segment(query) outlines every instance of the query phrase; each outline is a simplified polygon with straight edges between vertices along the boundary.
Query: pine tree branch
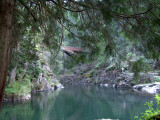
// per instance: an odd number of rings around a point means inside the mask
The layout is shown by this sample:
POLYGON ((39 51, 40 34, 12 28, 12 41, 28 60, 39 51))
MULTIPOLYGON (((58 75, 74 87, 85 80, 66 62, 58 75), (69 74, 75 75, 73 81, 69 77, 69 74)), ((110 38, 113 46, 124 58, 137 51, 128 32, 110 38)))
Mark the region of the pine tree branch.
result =
MULTIPOLYGON (((56 18, 53 16, 55 20, 65 28, 65 29, 76 37, 82 40, 85 40, 83 39, 82 38, 71 31, 65 26, 56 18)), ((44 4, 42 0, 40 0, 42 4, 46 11, 47 11, 51 14, 54 15, 52 11, 44 4)))
POLYGON ((59 6, 64 9, 72 12, 82 12, 86 10, 86 9, 79 10, 75 10, 71 9, 65 7, 60 4, 57 3, 53 0, 51 0, 55 5, 59 6))
POLYGON ((15 11, 19 13, 28 23, 29 24, 33 27, 33 26, 28 19, 24 16, 20 10, 15 7, 14 6, 15 11))
POLYGON ((37 19, 33 13, 27 5, 25 5, 25 3, 21 0, 17 0, 26 8, 33 18, 36 23, 37 19))
POLYGON ((76 37, 82 40, 85 40, 83 39, 79 36, 74 33, 69 29, 61 23, 58 21, 58 23, 59 23, 70 33, 76 37))
POLYGON ((30 0, 30 2, 35 4, 39 5, 41 4, 32 0, 30 0))
MULTIPOLYGON (((74 4, 78 4, 76 5, 81 6, 87 8, 91 8, 91 6, 81 3, 79 3, 73 0, 69 0, 74 4)), ((93 7, 93 6, 92 5, 92 7, 93 7)))
POLYGON ((140 25, 151 32, 157 35, 160 35, 160 33, 156 32, 157 31, 152 31, 151 29, 146 26, 136 17, 137 18, 135 18, 140 25))
POLYGON ((140 16, 146 14, 151 11, 152 8, 150 8, 146 11, 141 13, 137 13, 130 15, 122 14, 115 12, 113 12, 115 15, 121 18, 137 18, 135 17, 140 16))
POLYGON ((159 17, 154 14, 156 13, 153 13, 150 9, 151 14, 160 21, 160 18, 159 17))
MULTIPOLYGON (((59 46, 58 51, 54 58, 52 59, 55 60, 58 55, 58 53, 59 53, 63 42, 64 34, 63 26, 61 26, 62 28, 62 33, 61 40, 59 46)), ((61 24, 61 21, 60 22, 61 24)))

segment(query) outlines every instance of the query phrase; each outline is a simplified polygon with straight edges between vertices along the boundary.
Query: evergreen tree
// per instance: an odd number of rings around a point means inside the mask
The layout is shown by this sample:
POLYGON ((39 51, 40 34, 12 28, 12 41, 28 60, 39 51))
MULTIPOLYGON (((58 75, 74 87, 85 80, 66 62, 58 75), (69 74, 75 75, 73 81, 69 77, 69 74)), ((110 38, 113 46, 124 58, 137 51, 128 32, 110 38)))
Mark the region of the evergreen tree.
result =
MULTIPOLYGON (((32 29, 36 33, 41 33, 43 38, 43 43, 52 51, 54 56, 53 59, 56 58, 60 50, 60 48, 63 44, 64 39, 70 39, 70 44, 75 43, 75 45, 80 47, 89 52, 89 60, 94 59, 98 55, 104 50, 106 51, 107 55, 112 56, 115 58, 119 58, 122 60, 126 60, 124 52, 120 51, 122 45, 119 38, 122 37, 126 44, 131 43, 130 45, 135 49, 148 58, 159 59, 160 43, 159 41, 160 37, 160 27, 159 23, 160 17, 160 4, 158 0, 133 0, 135 1, 127 0, 121 0, 117 1, 109 0, 91 0, 93 1, 85 0, 81 1, 67 0, 34 0, 1 0, 0 3, 0 67, 0 102, 2 103, 6 81, 8 68, 8 64, 11 45, 10 44, 11 40, 13 45, 19 42, 22 46, 23 43, 33 46, 23 50, 23 54, 29 51, 36 52, 32 41, 23 42, 23 40, 25 35, 32 37, 35 34, 28 33, 30 34, 24 33, 25 31, 32 32, 26 29, 32 29), (18 34, 18 39, 14 41, 14 40, 18 34), (13 38, 10 37, 13 32, 13 38)), ((138 64, 132 64, 136 66, 138 64)))

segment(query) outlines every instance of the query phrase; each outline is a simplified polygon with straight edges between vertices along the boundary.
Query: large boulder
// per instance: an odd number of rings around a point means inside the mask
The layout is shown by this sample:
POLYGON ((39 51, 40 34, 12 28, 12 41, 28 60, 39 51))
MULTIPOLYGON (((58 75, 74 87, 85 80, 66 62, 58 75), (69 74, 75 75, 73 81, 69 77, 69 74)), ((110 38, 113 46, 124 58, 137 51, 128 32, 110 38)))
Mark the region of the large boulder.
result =
POLYGON ((39 92, 49 90, 54 90, 58 88, 63 88, 62 86, 56 78, 54 74, 53 75, 53 71, 50 66, 49 61, 50 56, 51 58, 51 53, 47 51, 43 51, 43 53, 39 53, 40 60, 38 62, 39 68, 41 68, 42 72, 39 74, 38 79, 36 79, 32 80, 33 84, 32 92, 39 92))
POLYGON ((153 94, 151 93, 159 93, 160 89, 160 82, 154 82, 156 83, 142 84, 136 85, 132 87, 133 89, 137 91, 141 91, 149 93, 153 94))
POLYGON ((50 82, 48 81, 46 75, 45 77, 44 73, 40 73, 38 79, 39 80, 34 81, 34 85, 32 89, 32 92, 39 92, 49 90, 54 90, 58 88, 63 88, 63 85, 56 81, 58 80, 53 76, 50 77, 50 82))

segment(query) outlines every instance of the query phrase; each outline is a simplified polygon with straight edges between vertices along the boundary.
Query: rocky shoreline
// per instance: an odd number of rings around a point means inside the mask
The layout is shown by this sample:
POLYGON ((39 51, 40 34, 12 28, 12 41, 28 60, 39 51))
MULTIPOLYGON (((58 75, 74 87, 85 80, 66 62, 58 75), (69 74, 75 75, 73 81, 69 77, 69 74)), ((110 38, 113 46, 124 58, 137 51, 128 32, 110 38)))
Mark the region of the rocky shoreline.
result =
MULTIPOLYGON (((56 91, 54 90, 64 88, 62 84, 60 83, 59 82, 54 74, 54 73, 50 67, 50 66, 47 60, 46 60, 51 54, 51 53, 46 51, 43 53, 39 53, 40 59, 41 60, 37 61, 37 65, 38 65, 40 69, 41 67, 41 72, 38 74, 36 78, 32 78, 30 81, 32 85, 27 88, 20 93, 21 94, 12 92, 8 93, 10 94, 5 94, 4 100, 2 101, 7 102, 21 102, 25 101, 30 100, 31 96, 31 93, 47 91, 56 91), (27 93, 25 90, 27 89, 28 89, 27 93), (43 61, 43 65, 42 63, 43 61)), ((15 81, 14 79, 13 81, 15 81)), ((15 77, 14 78, 15 80, 15 77)))
POLYGON ((32 90, 32 92, 27 94, 18 95, 14 94, 5 95, 4 100, 3 98, 3 102, 23 102, 27 101, 31 99, 31 93, 41 92, 48 91, 55 91, 55 90, 64 88, 64 86, 63 85, 59 83, 60 84, 53 86, 55 87, 50 87, 46 88, 45 86, 45 89, 37 90, 32 90))
POLYGON ((141 84, 135 85, 131 87, 127 85, 122 86, 118 86, 118 87, 114 85, 112 86, 111 86, 107 84, 101 84, 99 85, 103 87, 107 87, 120 88, 118 89, 123 88, 127 89, 128 88, 138 92, 139 91, 151 94, 154 94, 159 93, 160 95, 160 82, 153 82, 155 83, 141 84))
POLYGON ((155 82, 153 83, 145 84, 141 84, 133 86, 132 88, 136 91, 140 91, 152 94, 159 93, 160 95, 160 82, 155 82))
POLYGON ((9 94, 11 95, 6 95, 4 99, 3 98, 3 102, 22 102, 30 100, 31 96, 31 94, 25 94, 21 95, 9 94))
POLYGON ((140 73, 138 80, 136 81, 132 80, 134 79, 134 73, 131 73, 127 71, 123 71, 114 69, 112 70, 106 71, 106 69, 104 68, 93 69, 94 66, 92 65, 82 65, 80 68, 76 67, 74 73, 69 74, 65 74, 61 76, 60 77, 60 82, 63 84, 93 84, 106 87, 123 88, 130 88, 136 91, 141 91, 149 93, 160 93, 160 82, 156 82, 159 80, 156 78, 160 78, 160 76, 157 75, 160 73, 156 72, 140 73))
MULTIPOLYGON (((157 72, 140 73, 138 80, 136 82, 132 79, 134 79, 134 73, 131 73, 127 71, 123 71, 115 69, 110 70, 106 70, 104 67, 96 69, 93 65, 83 65, 79 67, 76 67, 74 72, 65 74, 64 74, 58 77, 59 81, 55 78, 57 77, 52 74, 48 74, 40 73, 38 79, 32 80, 33 85, 31 89, 31 92, 37 92, 50 91, 48 90, 55 91, 53 90, 64 88, 63 85, 68 84, 87 84, 98 85, 104 87, 113 87, 119 89, 123 88, 121 89, 127 88, 132 89, 135 91, 140 91, 152 94, 159 93, 160 93, 160 81, 157 80, 160 79, 159 73, 157 72)), ((21 102, 29 100, 31 97, 31 93, 27 94, 18 95, 14 94, 5 95, 4 102, 21 102)), ((47 73, 51 73, 51 71, 49 67, 45 66, 43 66, 44 68, 42 69, 46 69, 47 73)))
POLYGON ((31 93, 41 92, 48 91, 54 91, 58 89, 64 88, 64 86, 60 83, 58 81, 54 75, 50 75, 50 79, 48 82, 47 77, 47 75, 42 73, 40 74, 39 75, 38 79, 33 80, 35 79, 32 80, 33 87, 32 85, 30 93, 23 93, 20 95, 14 93, 8 94, 6 94, 3 101, 6 102, 22 102, 27 101, 31 99, 31 93))

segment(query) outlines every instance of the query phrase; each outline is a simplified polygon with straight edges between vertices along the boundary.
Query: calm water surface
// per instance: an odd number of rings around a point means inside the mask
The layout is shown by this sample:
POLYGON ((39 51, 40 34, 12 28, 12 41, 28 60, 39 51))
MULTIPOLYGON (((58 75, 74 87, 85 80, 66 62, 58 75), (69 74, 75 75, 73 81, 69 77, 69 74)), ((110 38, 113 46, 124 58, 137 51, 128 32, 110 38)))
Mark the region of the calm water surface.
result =
POLYGON ((125 120, 134 120, 134 116, 139 114, 145 110, 145 108, 144 104, 149 101, 154 100, 154 96, 150 95, 142 94, 134 92, 130 90, 121 90, 117 89, 105 88, 93 86, 86 86, 77 85, 73 86, 66 86, 64 89, 52 92, 47 92, 32 94, 32 98, 30 101, 23 103, 15 104, 11 103, 7 103, 3 104, 3 108, 0 114, 0 120, 94 120, 102 118, 107 118, 125 120))

